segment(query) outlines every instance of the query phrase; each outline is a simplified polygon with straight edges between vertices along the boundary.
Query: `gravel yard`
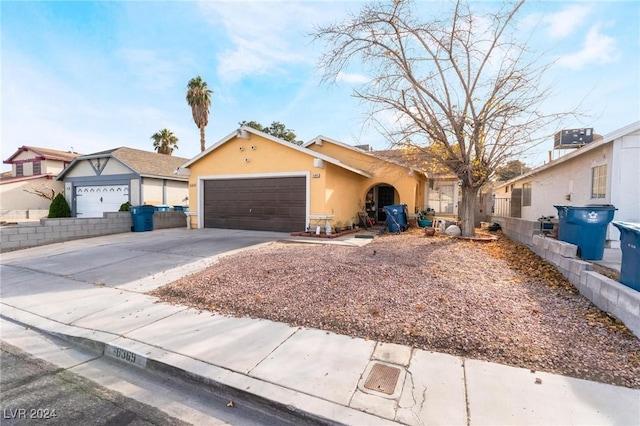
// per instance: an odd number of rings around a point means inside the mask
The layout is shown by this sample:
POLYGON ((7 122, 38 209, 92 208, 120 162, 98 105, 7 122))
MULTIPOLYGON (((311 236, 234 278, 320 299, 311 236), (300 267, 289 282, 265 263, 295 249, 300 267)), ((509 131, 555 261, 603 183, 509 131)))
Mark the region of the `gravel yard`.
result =
POLYGON ((422 349, 560 374, 640 389, 640 341, 619 322, 606 315, 578 293, 555 269, 526 248, 511 242, 503 237, 498 242, 480 243, 442 237, 425 237, 417 229, 403 234, 379 237, 364 247, 306 244, 279 243, 229 256, 206 270, 179 280, 152 292, 162 300, 228 315, 253 317, 285 322, 297 326, 318 328, 352 336, 413 346, 422 349))

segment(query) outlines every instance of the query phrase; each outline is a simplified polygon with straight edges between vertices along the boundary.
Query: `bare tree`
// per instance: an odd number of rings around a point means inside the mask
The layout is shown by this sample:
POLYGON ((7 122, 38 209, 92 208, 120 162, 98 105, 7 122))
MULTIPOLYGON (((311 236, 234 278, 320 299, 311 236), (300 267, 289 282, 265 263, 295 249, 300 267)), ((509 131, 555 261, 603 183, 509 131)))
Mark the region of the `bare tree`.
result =
POLYGON ((39 184, 31 184, 29 188, 24 188, 23 191, 51 201, 55 198, 56 194, 55 188, 54 190, 48 180, 44 182, 39 184))
POLYGON ((316 28, 313 39, 323 41, 328 45, 319 62, 324 82, 335 82, 353 63, 362 64, 372 78, 355 92, 353 96, 369 102, 372 108, 369 117, 377 125, 392 144, 418 150, 428 159, 444 166, 459 178, 462 191, 460 210, 463 236, 474 236, 474 207, 479 189, 488 182, 497 167, 542 141, 540 130, 567 114, 549 114, 542 111, 541 105, 550 95, 550 88, 542 85, 542 77, 551 65, 527 50, 526 42, 518 41, 514 18, 525 1, 502 5, 498 11, 482 15, 474 13, 468 3, 458 1, 443 17, 432 17, 426 22, 420 21, 413 1, 397 0, 392 2, 365 5, 357 15, 353 14, 346 21, 316 28))

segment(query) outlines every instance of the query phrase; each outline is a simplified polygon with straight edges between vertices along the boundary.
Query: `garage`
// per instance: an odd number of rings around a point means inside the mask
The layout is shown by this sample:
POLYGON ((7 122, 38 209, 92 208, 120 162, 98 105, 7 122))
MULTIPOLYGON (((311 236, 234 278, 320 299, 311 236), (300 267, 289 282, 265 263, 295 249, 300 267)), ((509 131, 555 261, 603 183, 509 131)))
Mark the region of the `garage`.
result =
POLYGON ((300 231, 306 229, 306 177, 268 177, 233 179, 212 179, 203 181, 204 209, 204 228, 220 228, 285 232, 300 231))
POLYGON ((129 189, 128 185, 97 185, 95 186, 77 186, 75 191, 76 217, 86 218, 93 217, 103 217, 103 212, 117 212, 122 204, 129 201, 129 189))

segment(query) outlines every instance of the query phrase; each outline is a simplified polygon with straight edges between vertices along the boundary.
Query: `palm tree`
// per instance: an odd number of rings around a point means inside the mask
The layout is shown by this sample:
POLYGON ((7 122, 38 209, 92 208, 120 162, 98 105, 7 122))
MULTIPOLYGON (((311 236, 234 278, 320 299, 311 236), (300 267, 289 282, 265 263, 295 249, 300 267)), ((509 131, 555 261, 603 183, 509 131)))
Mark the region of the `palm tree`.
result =
POLYGON ((153 146, 157 153, 171 155, 174 149, 178 149, 177 143, 179 139, 169 130, 165 128, 151 135, 151 139, 155 142, 153 142, 153 146))
POLYGON ((211 103, 211 97, 212 91, 208 88, 207 83, 203 81, 201 77, 197 76, 188 82, 186 100, 192 110, 192 114, 194 121, 200 132, 201 151, 205 151, 205 128, 208 123, 209 110, 211 103))

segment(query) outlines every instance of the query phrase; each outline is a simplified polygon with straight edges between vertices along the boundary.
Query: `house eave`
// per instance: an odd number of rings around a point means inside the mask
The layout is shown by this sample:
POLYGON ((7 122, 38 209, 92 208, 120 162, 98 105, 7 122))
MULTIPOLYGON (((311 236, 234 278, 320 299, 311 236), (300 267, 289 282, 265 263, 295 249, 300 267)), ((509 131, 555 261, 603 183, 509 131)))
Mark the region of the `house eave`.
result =
POLYGON ((179 167, 179 169, 184 169, 188 168, 193 164, 230 140, 236 137, 240 137, 247 133, 251 133, 269 140, 276 143, 310 156, 313 158, 319 158, 327 162, 365 177, 370 178, 374 176, 367 172, 345 164, 336 159, 306 148, 278 138, 263 132, 259 131, 248 126, 242 126, 217 142, 209 148, 196 156, 179 167))
POLYGON ((571 152, 534 169, 524 174, 500 183, 498 187, 511 184, 539 173, 580 156, 586 153, 599 148, 612 142, 617 139, 626 135, 640 130, 640 121, 637 121, 604 136, 598 140, 578 148, 571 152))

